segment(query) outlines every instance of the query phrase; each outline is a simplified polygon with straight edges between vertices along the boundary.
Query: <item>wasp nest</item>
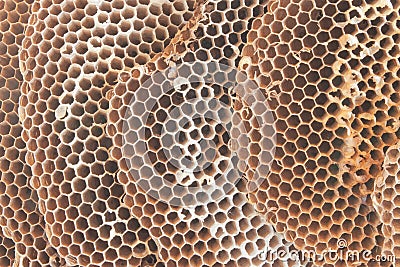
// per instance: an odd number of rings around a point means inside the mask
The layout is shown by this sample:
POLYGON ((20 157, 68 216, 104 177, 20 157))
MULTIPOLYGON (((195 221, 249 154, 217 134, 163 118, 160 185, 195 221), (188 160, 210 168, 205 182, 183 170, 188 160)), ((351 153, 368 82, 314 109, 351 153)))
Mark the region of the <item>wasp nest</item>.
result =
MULTIPOLYGON (((247 201, 246 194, 229 185, 232 180, 241 179, 234 174, 224 176, 231 163, 229 159, 231 128, 223 122, 233 105, 234 97, 230 95, 230 88, 236 82, 235 71, 230 72, 229 66, 234 66, 246 37, 246 29, 251 23, 251 14, 260 14, 265 6, 253 1, 242 2, 238 1, 211 1, 201 7, 201 16, 194 16, 165 51, 147 64, 147 68, 134 69, 130 74, 122 73, 120 83, 116 85, 110 103, 108 134, 113 137, 114 148, 111 153, 112 157, 118 160, 120 169, 118 179, 126 188, 125 203, 140 220, 142 225, 147 228, 160 246, 160 257, 167 266, 300 266, 300 260, 287 258, 294 247, 286 242, 247 201), (272 256, 278 251, 286 255, 284 259, 272 256), (174 154, 174 145, 180 153, 174 154)), ((244 182, 239 181, 238 188, 244 182)))
POLYGON ((126 0, 31 0, 1 0, 0 8, 0 266, 382 266, 390 266, 393 262, 380 260, 382 255, 400 257, 397 223, 397 178, 399 171, 399 115, 400 65, 399 61, 400 3, 394 0, 293 0, 126 0), (359 257, 346 257, 356 251, 359 257), (337 255, 326 255, 327 250, 337 255))
POLYGON ((178 30, 192 15, 195 3, 188 1, 163 2, 135 1, 88 1, 68 1, 56 3, 42 1, 32 4, 32 14, 26 30, 20 58, 24 79, 19 116, 24 126, 24 140, 27 144, 26 162, 32 169, 30 184, 38 193, 40 210, 46 221, 45 229, 49 244, 64 258, 68 266, 84 266, 92 264, 104 266, 132 266, 157 264, 157 247, 146 229, 142 228, 137 220, 121 202, 124 191, 115 179, 117 168, 115 161, 108 156, 113 142, 103 131, 107 122, 106 114, 108 107, 107 94, 116 82, 120 71, 144 63, 156 53, 161 52, 178 30))
MULTIPOLYGON (((266 14, 254 21, 239 66, 271 96, 270 106, 276 116, 277 144, 274 163, 265 183, 250 196, 250 201, 256 204, 278 231, 284 233, 287 240, 293 242, 298 249, 310 249, 320 253, 328 249, 338 250, 371 251, 371 258, 360 260, 374 265, 372 258, 381 251, 380 221, 373 207, 370 196, 374 189, 375 178, 382 176, 381 167, 385 153, 389 146, 397 142, 399 135, 398 113, 399 67, 398 57, 399 53, 399 3, 387 1, 317 1, 301 1, 297 3, 289 1, 273 1, 266 14), (343 240, 347 247, 339 247, 343 240)), ((347 259, 338 259, 337 264, 346 264, 347 259)))
POLYGON ((0 249, 0 265, 3 266, 11 266, 11 264, 15 257, 15 246, 14 241, 4 236, 4 235, 1 231, 0 234, 0 238, 1 242, 0 249))
MULTIPOLYGON (((399 166, 400 162, 400 154, 399 143, 389 148, 387 151, 383 167, 383 176, 378 178, 375 185, 376 189, 373 195, 373 200, 377 211, 383 223, 382 229, 383 235, 385 238, 383 248, 385 255, 400 255, 399 230, 399 214, 398 210, 399 194, 399 182, 400 170, 399 166)), ((396 263, 398 263, 398 259, 396 259, 396 263)))
POLYGON ((0 13, 1 20, 0 29, 0 64, 1 68, 0 83, 0 121, 1 146, 0 151, 0 225, 2 229, 0 236, 2 241, 0 256, 1 266, 10 266, 17 263, 26 266, 42 266, 47 264, 61 262, 53 248, 47 246, 47 240, 44 230, 45 225, 42 214, 38 210, 38 199, 37 194, 29 185, 28 181, 31 176, 31 171, 25 161, 26 151, 26 145, 21 135, 23 129, 18 116, 18 105, 23 78, 19 64, 19 50, 24 38, 24 31, 30 16, 30 8, 33 1, 2 1, 0 13))

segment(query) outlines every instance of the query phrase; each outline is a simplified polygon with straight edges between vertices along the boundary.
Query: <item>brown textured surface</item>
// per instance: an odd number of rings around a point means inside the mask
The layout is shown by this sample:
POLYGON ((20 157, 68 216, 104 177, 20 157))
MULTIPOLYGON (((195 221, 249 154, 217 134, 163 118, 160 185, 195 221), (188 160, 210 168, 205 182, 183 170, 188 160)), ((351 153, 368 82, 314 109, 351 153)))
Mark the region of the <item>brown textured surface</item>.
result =
POLYGON ((1 239, 0 246, 0 266, 11 266, 12 263, 15 258, 15 244, 13 240, 6 237, 4 235, 1 230, 0 241, 1 239))
MULTIPOLYGON (((400 218, 399 213, 399 178, 400 172, 399 163, 400 155, 399 144, 390 147, 387 151, 383 166, 383 176, 376 181, 375 190, 373 197, 374 204, 382 222, 382 233, 384 237, 383 251, 385 255, 394 255, 398 258, 400 253, 399 232, 399 222, 400 218)), ((396 260, 396 265, 398 262, 397 258, 396 260)))
MULTIPOLYGON (((262 253, 273 253, 279 250, 287 252, 294 250, 291 244, 286 242, 255 210, 253 206, 248 204, 246 194, 235 188, 227 192, 227 196, 205 205, 197 204, 190 207, 169 205, 150 196, 143 192, 143 188, 138 186, 137 182, 148 166, 166 170, 162 177, 174 185, 178 183, 176 165, 166 157, 159 144, 163 143, 163 124, 168 125, 162 115, 162 108, 151 110, 148 117, 139 110, 132 109, 134 116, 141 116, 142 124, 149 125, 148 132, 153 134, 147 136, 147 151, 136 151, 132 158, 127 159, 127 154, 124 150, 124 137, 133 133, 124 127, 124 123, 129 123, 125 115, 130 106, 133 97, 140 98, 142 93, 142 87, 149 83, 156 92, 158 79, 152 78, 158 70, 167 69, 167 73, 173 69, 169 68, 177 65, 176 72, 184 71, 179 66, 188 61, 187 68, 194 68, 189 73, 196 72, 192 62, 218 62, 227 66, 235 66, 235 62, 246 39, 246 29, 251 25, 252 17, 262 13, 265 4, 260 5, 255 1, 222 1, 215 3, 211 1, 202 6, 202 13, 189 22, 190 30, 184 29, 175 38, 175 42, 170 44, 163 53, 154 58, 148 65, 148 69, 136 69, 120 76, 129 77, 116 85, 111 101, 108 132, 113 138, 114 148, 110 154, 119 162, 120 171, 117 178, 126 188, 125 204, 131 207, 132 212, 139 218, 143 226, 150 229, 150 234, 160 243, 160 256, 168 266, 299 266, 299 260, 284 260, 274 258, 262 261, 262 253), (236 30, 226 34, 231 28, 236 30), (146 157, 156 159, 147 161, 146 157), (154 140, 160 135, 159 141, 154 140)), ((204 99, 218 99, 228 105, 233 106, 233 100, 227 89, 218 84, 209 85, 211 88, 201 83, 196 86, 192 84, 181 88, 172 87, 164 96, 155 96, 157 104, 167 111, 167 116, 172 116, 174 108, 184 109, 184 105, 193 101, 193 95, 202 95, 204 99)), ((217 177, 220 170, 215 168, 206 173, 212 176, 211 181, 217 177)), ((216 136, 227 135, 227 131, 217 132, 218 127, 214 125, 216 136)), ((238 188, 245 186, 243 181, 238 183, 238 188)), ((202 181, 193 181, 197 187, 202 181)), ((206 74, 212 71, 204 67, 206 74)), ((229 145, 220 140, 223 147, 229 145)), ((158 193, 163 194, 162 187, 158 193)), ((184 122, 184 116, 179 118, 184 122)), ((229 80, 223 80, 223 84, 229 80)), ((144 107, 146 102, 144 97, 144 107)))
POLYGON ((24 79, 22 90, 20 115, 25 129, 24 137, 28 147, 27 162, 32 168, 31 184, 38 190, 40 207, 46 221, 46 233, 51 244, 70 266, 76 265, 85 266, 93 264, 104 266, 147 265, 157 260, 157 245, 151 240, 147 229, 142 228, 121 201, 124 191, 122 187, 115 179, 117 168, 115 161, 108 156, 113 143, 104 131, 107 121, 106 113, 108 108, 107 93, 117 81, 119 72, 145 62, 156 53, 161 51, 175 33, 191 16, 195 2, 178 1, 147 5, 146 1, 126 1, 100 2, 68 1, 57 3, 41 1, 33 4, 33 12, 26 34, 21 55, 24 79))
MULTIPOLYGON (((383 253, 400 257, 398 237, 397 179, 399 171, 399 112, 400 66, 399 62, 400 4, 396 0, 313 1, 309 0, 157 1, 147 0, 107 1, 87 0, 48 1, 0 0, 0 266, 366 266, 391 266, 386 262, 376 262, 373 258, 383 253), (153 75, 162 70, 175 70, 181 64, 189 64, 191 73, 199 71, 191 62, 216 62, 242 71, 256 84, 245 89, 261 92, 261 102, 268 104, 274 116, 276 135, 271 134, 268 127, 259 123, 261 109, 254 109, 241 94, 219 84, 193 83, 174 90, 150 103, 148 92, 138 97, 144 100, 131 111, 146 125, 146 148, 129 152, 131 148, 124 140, 137 132, 127 132, 126 125, 132 99, 149 80, 162 85, 153 75), (154 198, 154 194, 171 195, 169 186, 182 185, 201 186, 217 181, 230 165, 227 159, 238 152, 240 176, 239 183, 228 189, 222 187, 206 198, 200 194, 195 195, 204 204, 186 205, 194 201, 183 197, 184 206, 179 206, 154 198), (234 115, 233 129, 225 129, 223 124, 187 116, 184 122, 197 128, 167 124, 165 118, 177 110, 183 113, 204 103, 193 101, 196 97, 208 101, 215 100, 227 106, 234 115), (372 257, 360 261, 323 259, 314 262, 267 257, 279 251, 298 253, 304 249, 321 253, 327 249, 338 250, 338 242, 346 242, 346 247, 338 251, 372 251, 372 257), (163 130, 184 132, 176 144, 188 150, 189 155, 173 159, 165 155, 170 138, 163 130), (212 140, 216 146, 200 153, 206 155, 202 162, 187 141, 212 140), (196 165, 201 169, 191 176, 176 167, 177 162, 196 165), (272 159, 268 150, 272 138, 276 138, 276 150, 272 159), (162 181, 152 178, 149 170, 161 172, 162 181), (158 189, 150 194, 145 190, 147 185, 158 189), (141 104, 150 111, 141 113, 141 104)), ((217 105, 207 110, 218 116, 225 110, 217 105)), ((227 75, 222 85, 228 85, 232 78, 227 75)), ((157 91, 155 86, 145 89, 151 94, 157 91)))
POLYGON ((38 212, 38 198, 36 192, 29 185, 28 180, 31 175, 31 170, 25 163, 26 145, 21 135, 23 126, 19 123, 18 112, 18 103, 20 95, 20 88, 23 78, 20 69, 18 56, 24 36, 24 31, 29 19, 32 1, 11 1, 7 0, 0 3, 1 8, 0 13, 1 20, 0 29, 1 40, 0 45, 0 63, 1 67, 0 84, 0 100, 1 105, 0 116, 1 147, 0 152, 0 195, 0 203, 1 211, 0 224, 2 228, 2 249, 0 253, 3 266, 10 266, 14 263, 24 266, 43 266, 52 262, 59 262, 54 249, 47 247, 47 239, 44 232, 45 225, 42 214, 38 212))
MULTIPOLYGON (((398 128, 399 52, 398 41, 399 35, 398 4, 382 1, 340 1, 333 3, 326 1, 278 1, 272 3, 267 14, 254 21, 239 66, 264 89, 266 94, 271 96, 270 106, 275 111, 278 142, 272 171, 267 180, 250 198, 275 226, 278 232, 284 233, 287 241, 293 241, 298 249, 315 249, 318 254, 328 248, 338 250, 337 241, 344 238, 348 245, 346 249, 361 251, 372 250, 374 255, 379 255, 382 238, 378 235, 380 221, 372 205, 370 195, 373 190, 375 178, 382 175, 380 169, 386 149, 398 140, 398 128)), ((380 264, 369 260, 370 265, 380 264)))

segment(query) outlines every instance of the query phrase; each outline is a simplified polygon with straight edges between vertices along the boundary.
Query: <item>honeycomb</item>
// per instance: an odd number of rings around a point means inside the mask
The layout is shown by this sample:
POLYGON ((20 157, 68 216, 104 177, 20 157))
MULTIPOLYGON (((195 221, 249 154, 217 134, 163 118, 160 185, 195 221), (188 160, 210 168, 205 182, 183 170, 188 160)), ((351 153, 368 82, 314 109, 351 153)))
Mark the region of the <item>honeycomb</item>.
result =
POLYGON ((135 69, 128 73, 120 74, 123 81, 116 85, 111 100, 111 110, 108 117, 110 122, 108 132, 113 138, 114 147, 111 155, 119 161, 120 171, 118 175, 120 182, 125 185, 126 191, 125 202, 157 241, 160 246, 160 256, 167 266, 273 266, 300 266, 299 260, 267 258, 263 261, 261 255, 284 250, 288 256, 294 247, 281 238, 265 220, 255 212, 254 207, 248 205, 246 195, 233 186, 222 187, 239 179, 237 175, 223 177, 224 168, 229 167, 229 136, 230 130, 224 122, 223 118, 232 102, 228 87, 231 82, 228 77, 218 77, 218 70, 224 67, 234 66, 235 60, 239 55, 239 46, 244 43, 246 29, 252 20, 244 20, 248 14, 257 14, 262 11, 263 6, 251 1, 245 2, 226 2, 210 2, 204 6, 202 16, 195 16, 187 25, 196 25, 196 30, 184 28, 171 44, 166 48, 164 53, 151 60, 145 69, 135 69), (201 158, 193 159, 202 148, 207 163, 213 158, 212 162, 208 166, 200 165, 205 161, 201 158), (196 148, 192 140, 209 140, 213 140, 212 144, 207 143, 202 147, 196 148), (231 27, 237 30, 227 38, 220 28, 226 31, 231 27), (215 71, 208 80, 202 82, 201 75, 215 71), (175 80, 176 74, 184 75, 188 82, 175 80), (202 62, 209 60, 210 64, 192 64, 200 56, 202 62), (186 192, 177 192, 178 198, 172 198, 173 190, 186 192), (186 154, 174 153, 175 146, 186 154), (140 132, 141 125, 148 126, 140 132), (221 160, 228 161, 221 166, 221 160), (137 121, 136 116, 140 116, 141 121, 137 121), (166 70, 161 75, 159 70, 166 70), (218 83, 211 82, 217 78, 218 83), (151 91, 157 92, 151 96, 151 91), (152 172, 149 165, 154 167, 152 172), (164 214, 165 209, 170 213, 164 214), (210 114, 203 114, 208 110, 210 114), (178 65, 184 62, 189 64, 178 65))
POLYGON ((188 0, 54 0, 0 0, 0 241, 0 266, 329 266, 393 266, 396 262, 379 259, 381 255, 400 257, 397 226, 397 175, 399 171, 399 65, 400 3, 395 0, 188 0), (347 257, 346 252, 367 253, 368 257, 347 257), (325 257, 303 257, 312 251, 325 257), (326 250, 342 257, 326 255, 326 250))
POLYGON ((227 87, 231 83, 227 76, 219 76, 218 63, 208 64, 186 64, 167 69, 165 73, 147 76, 144 71, 136 70, 132 73, 142 77, 132 77, 116 85, 111 103, 112 109, 109 113, 110 124, 107 131, 113 138, 114 147, 111 155, 119 160, 120 170, 118 177, 121 184, 126 185, 124 203, 131 208, 132 212, 149 231, 160 247, 160 257, 167 266, 265 266, 274 266, 279 263, 283 266, 300 266, 299 260, 268 258, 263 261, 260 255, 282 251, 288 255, 295 248, 284 240, 247 201, 246 194, 237 189, 243 187, 240 176, 226 170, 234 161, 229 160, 229 133, 241 129, 224 123, 228 110, 223 107, 231 105, 227 87), (202 156, 192 160, 202 148, 205 158, 211 163, 204 166, 202 156), (175 154, 173 146, 186 152, 175 154), (182 76, 184 72, 190 74, 186 81, 182 76), (181 80, 175 79, 175 73, 180 73, 181 80), (211 77, 200 78, 205 72, 211 77), (197 149, 193 140, 199 140, 197 149), (213 83, 217 76, 219 83, 213 83))
POLYGON ((383 225, 382 230, 384 238, 383 250, 386 255, 396 255, 396 264, 398 263, 399 251, 400 246, 398 237, 399 235, 398 225, 399 221, 398 206, 397 202, 398 200, 398 186, 399 182, 398 180, 400 167, 398 167, 400 155, 399 144, 390 147, 387 151, 383 166, 383 176, 376 180, 374 195, 372 196, 375 207, 381 219, 383 225))
POLYGON ((0 258, 0 265, 3 266, 11 266, 11 263, 14 261, 15 257, 15 244, 13 240, 3 236, 5 235, 1 232, 0 238, 1 242, 0 249, 0 253, 1 257, 0 258))
POLYGON ((19 51, 24 35, 24 30, 29 18, 30 7, 33 1, 0 1, 1 10, 0 39, 0 115, 1 120, 0 127, 0 139, 1 143, 0 152, 0 224, 1 228, 0 235, 1 243, 0 266, 10 266, 15 263, 24 266, 42 266, 51 263, 63 262, 57 258, 55 250, 47 246, 47 239, 45 235, 43 215, 38 212, 38 197, 29 185, 28 180, 31 175, 31 170, 25 163, 26 145, 21 136, 22 126, 19 122, 18 111, 18 102, 21 94, 20 89, 23 78, 19 66, 19 51))
POLYGON ((157 261, 157 247, 146 229, 142 228, 137 220, 121 202, 124 190, 115 179, 117 168, 115 161, 109 157, 109 151, 113 144, 104 132, 108 102, 106 95, 115 83, 121 70, 144 64, 156 53, 161 52, 181 26, 191 17, 195 5, 193 1, 158 2, 140 1, 115 1, 111 3, 103 1, 60 1, 56 3, 42 1, 33 3, 31 17, 26 30, 20 60, 24 81, 21 92, 19 116, 24 126, 23 138, 27 145, 27 164, 33 169, 29 182, 38 194, 40 210, 46 220, 45 230, 50 246, 56 249, 68 266, 86 266, 90 265, 105 266, 153 266, 157 261))
POLYGON ((248 197, 275 227, 278 232, 284 233, 287 241, 294 242, 296 248, 311 250, 321 253, 327 249, 350 251, 372 251, 371 257, 360 263, 352 259, 342 259, 330 262, 343 266, 350 264, 366 264, 377 267, 388 263, 376 262, 372 259, 380 253, 382 244, 381 221, 373 206, 371 199, 376 179, 382 176, 381 166, 387 149, 398 141, 399 133, 398 116, 399 64, 398 60, 399 52, 398 42, 399 34, 399 2, 393 1, 274 1, 263 16, 254 20, 239 65, 271 98, 269 105, 276 115, 277 146, 272 169, 265 182, 248 197), (339 246, 344 240, 345 248, 339 246))

